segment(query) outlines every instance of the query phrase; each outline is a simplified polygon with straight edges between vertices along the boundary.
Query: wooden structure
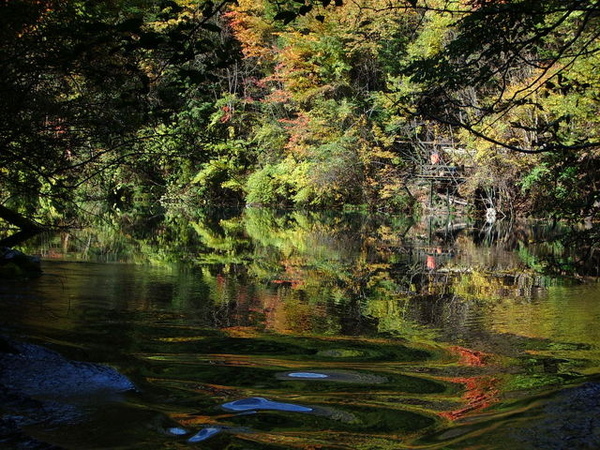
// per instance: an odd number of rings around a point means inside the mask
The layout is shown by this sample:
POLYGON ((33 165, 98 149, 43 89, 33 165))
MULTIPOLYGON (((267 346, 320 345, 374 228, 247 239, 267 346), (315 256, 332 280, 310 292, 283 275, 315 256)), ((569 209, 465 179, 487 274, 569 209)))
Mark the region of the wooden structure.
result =
POLYGON ((418 179, 429 181, 429 208, 433 207, 435 195, 437 194, 443 201, 449 211, 451 204, 457 204, 463 206, 467 205, 466 201, 458 198, 457 194, 458 186, 466 181, 469 168, 462 166, 455 166, 442 163, 436 164, 425 164, 420 167, 420 172, 415 175, 418 179))
POLYGON ((464 166, 454 166, 443 164, 426 164, 421 166, 421 171, 417 176, 418 178, 441 181, 446 181, 463 182, 465 179, 465 170, 464 166))
MULTIPOLYGON (((462 164, 462 162, 473 161, 475 156, 473 151, 459 146, 452 137, 446 138, 432 136, 428 139, 403 140, 399 139, 395 142, 399 153, 403 155, 407 161, 412 161, 414 169, 411 178, 416 179, 419 186, 429 188, 429 208, 435 209, 435 204, 444 204, 449 214, 452 205, 468 206, 468 201, 460 196, 459 191, 460 185, 466 182, 474 168, 462 164)), ((413 126, 416 131, 422 124, 415 122, 413 126)))

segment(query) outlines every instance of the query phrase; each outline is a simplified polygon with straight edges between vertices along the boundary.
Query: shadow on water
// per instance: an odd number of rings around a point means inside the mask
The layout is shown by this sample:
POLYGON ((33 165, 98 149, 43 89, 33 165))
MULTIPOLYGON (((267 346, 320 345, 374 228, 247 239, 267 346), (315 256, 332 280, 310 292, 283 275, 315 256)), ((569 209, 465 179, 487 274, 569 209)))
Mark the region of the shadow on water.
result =
POLYGON ((43 277, 30 280, 8 280, 0 286, 0 332, 25 343, 1 348, 0 392, 3 396, 0 442, 18 447, 55 445, 64 448, 261 448, 506 448, 497 443, 515 442, 515 448, 563 448, 564 441, 575 442, 581 448, 598 443, 598 425, 595 414, 598 395, 600 288, 589 276, 597 274, 598 260, 581 258, 584 243, 567 245, 549 237, 566 236, 565 230, 538 224, 499 224, 494 227, 436 219, 416 223, 404 218, 371 217, 358 214, 279 213, 249 209, 240 215, 185 217, 177 214, 152 223, 152 229, 129 225, 127 229, 105 223, 93 230, 42 236, 20 250, 42 256, 43 277), (93 372, 112 388, 95 396, 93 372), (33 361, 41 355, 52 361, 43 372, 33 361), (50 380, 46 383, 31 383, 37 378, 50 380))

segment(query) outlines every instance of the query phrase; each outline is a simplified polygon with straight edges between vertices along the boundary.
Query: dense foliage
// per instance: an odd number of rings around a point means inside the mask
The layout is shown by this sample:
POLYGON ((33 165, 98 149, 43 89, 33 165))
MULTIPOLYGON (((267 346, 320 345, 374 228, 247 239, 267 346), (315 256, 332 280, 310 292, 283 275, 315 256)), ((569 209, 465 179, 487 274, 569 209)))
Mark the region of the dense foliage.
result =
POLYGON ((597 0, 550 1, 520 0, 390 1, 386 0, 278 2, 264 0, 215 3, 209 0, 118 0, 107 2, 52 0, 14 0, 0 2, 0 183, 2 187, 0 203, 25 216, 64 221, 74 206, 93 199, 125 210, 143 201, 190 205, 245 204, 311 208, 354 206, 403 212, 434 205, 434 191, 445 195, 448 204, 487 208, 504 214, 533 213, 572 218, 593 217, 599 211, 600 118, 600 70, 599 7, 597 0), (461 173, 460 180, 425 180, 422 175, 434 156, 461 173))

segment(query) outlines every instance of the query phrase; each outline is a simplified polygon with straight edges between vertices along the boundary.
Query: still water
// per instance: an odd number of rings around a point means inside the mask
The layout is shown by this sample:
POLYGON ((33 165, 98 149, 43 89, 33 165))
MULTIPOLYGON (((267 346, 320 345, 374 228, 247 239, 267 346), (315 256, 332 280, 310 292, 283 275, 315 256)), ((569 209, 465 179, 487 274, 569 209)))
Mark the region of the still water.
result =
POLYGON ((598 259, 577 257, 579 248, 545 238, 559 233, 540 224, 487 226, 439 219, 413 223, 404 218, 376 218, 350 214, 275 213, 263 210, 246 210, 240 215, 167 218, 145 226, 125 224, 42 237, 22 250, 41 255, 44 275, 37 279, 4 281, 0 289, 0 334, 48 348, 71 360, 110 365, 131 381, 136 388, 84 400, 59 397, 51 392, 34 396, 42 406, 33 413, 19 401, 2 409, 4 422, 19 423, 0 443, 13 448, 98 448, 322 449, 471 448, 485 449, 600 448, 600 286, 597 282, 598 259))

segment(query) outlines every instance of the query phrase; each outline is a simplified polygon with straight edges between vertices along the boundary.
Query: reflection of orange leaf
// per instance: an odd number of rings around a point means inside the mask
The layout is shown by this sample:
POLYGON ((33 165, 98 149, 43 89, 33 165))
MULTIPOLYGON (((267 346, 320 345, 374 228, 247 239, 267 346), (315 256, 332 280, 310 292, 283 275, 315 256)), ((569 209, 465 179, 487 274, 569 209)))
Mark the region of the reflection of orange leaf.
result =
POLYGON ((460 365, 469 366, 473 366, 480 367, 485 365, 485 359, 488 357, 485 353, 473 350, 458 346, 455 346, 450 348, 451 351, 458 354, 460 358, 459 363, 460 365))
POLYGON ((183 426, 188 427, 203 425, 210 425, 218 423, 214 417, 208 416, 191 416, 181 414, 183 415, 174 415, 173 419, 175 420, 183 426))
POLYGON ((271 283, 283 285, 288 285, 293 289, 297 288, 303 284, 303 281, 299 280, 289 280, 277 279, 275 280, 271 280, 271 283))
POLYGON ((470 377, 466 378, 455 378, 447 380, 456 383, 461 383, 465 385, 465 392, 462 397, 465 402, 465 406, 456 410, 440 413, 441 416, 451 420, 457 420, 471 412, 484 409, 497 402, 499 391, 495 387, 497 379, 490 377, 470 377))
MULTIPOLYGON (((461 408, 451 411, 439 413, 441 416, 451 420, 456 420, 471 412, 484 409, 497 402, 499 392, 496 387, 497 379, 487 376, 475 376, 473 377, 459 377, 446 380, 455 383, 463 384, 465 391, 462 397, 465 405, 461 408)), ((488 355, 482 352, 458 346, 454 346, 449 349, 459 356, 458 364, 463 366, 474 367, 480 367, 485 366, 488 355)))

